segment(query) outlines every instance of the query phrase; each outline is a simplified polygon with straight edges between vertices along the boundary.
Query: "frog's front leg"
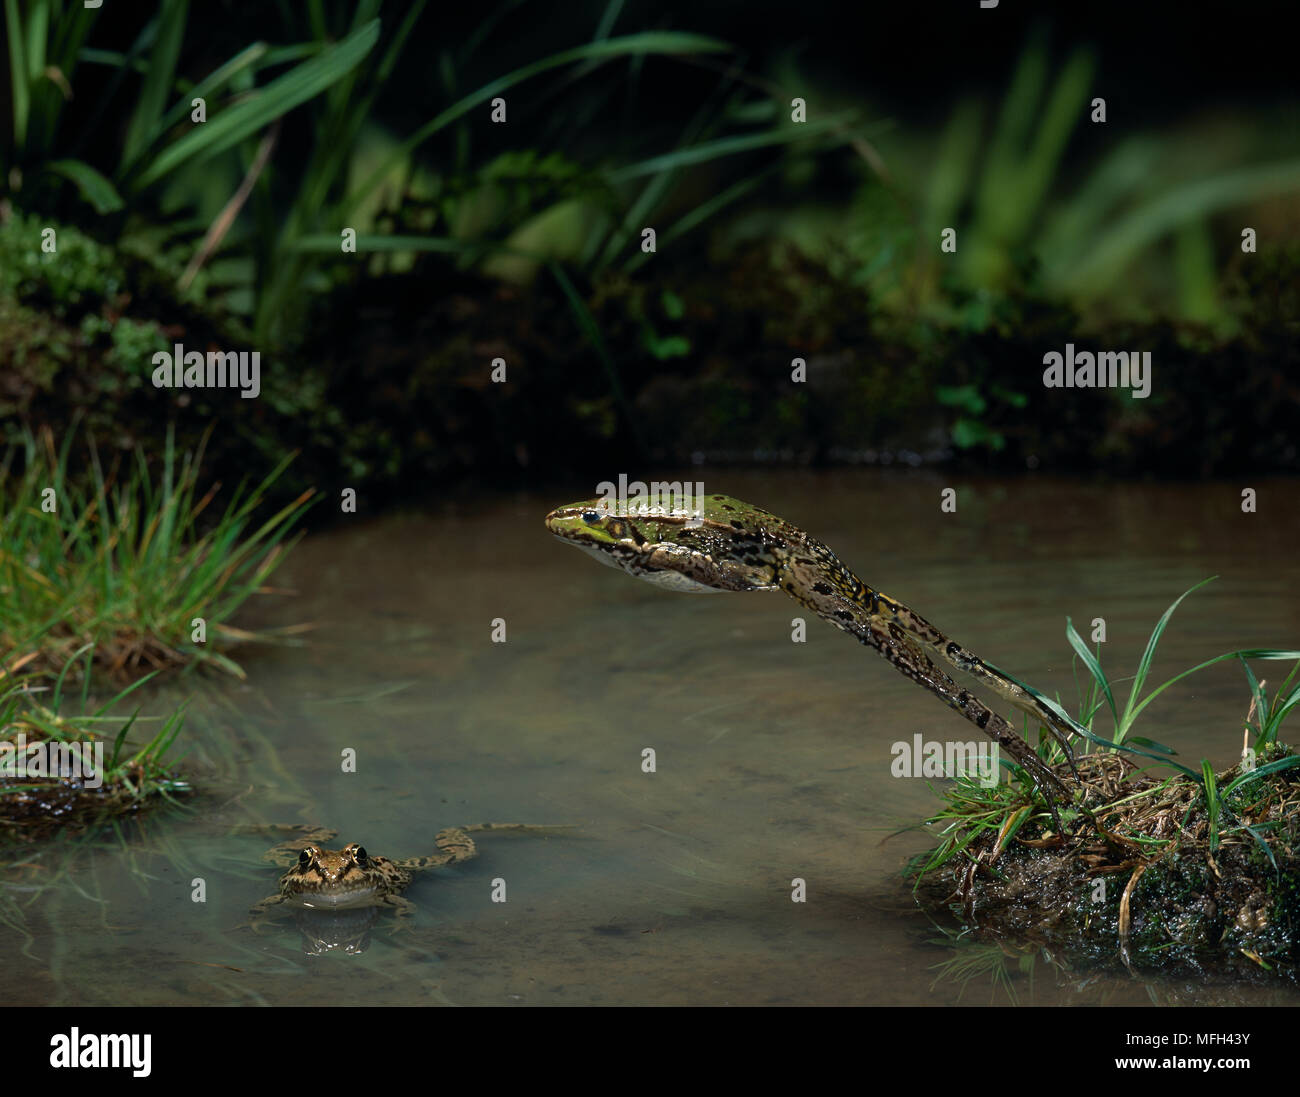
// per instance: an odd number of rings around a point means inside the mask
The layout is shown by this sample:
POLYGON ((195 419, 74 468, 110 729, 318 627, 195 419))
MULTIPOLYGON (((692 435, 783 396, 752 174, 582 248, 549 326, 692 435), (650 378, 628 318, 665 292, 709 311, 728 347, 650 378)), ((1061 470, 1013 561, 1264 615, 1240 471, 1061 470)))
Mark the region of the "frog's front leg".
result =
POLYGON ((287 897, 282 894, 276 894, 265 898, 248 911, 250 916, 246 925, 255 934, 260 935, 261 927, 274 920, 269 914, 270 909, 284 902, 287 897))
POLYGON ((384 906, 392 908, 395 913, 391 934, 395 934, 411 928, 414 923, 413 915, 416 909, 415 904, 401 896, 396 894, 384 895, 381 901, 384 906))

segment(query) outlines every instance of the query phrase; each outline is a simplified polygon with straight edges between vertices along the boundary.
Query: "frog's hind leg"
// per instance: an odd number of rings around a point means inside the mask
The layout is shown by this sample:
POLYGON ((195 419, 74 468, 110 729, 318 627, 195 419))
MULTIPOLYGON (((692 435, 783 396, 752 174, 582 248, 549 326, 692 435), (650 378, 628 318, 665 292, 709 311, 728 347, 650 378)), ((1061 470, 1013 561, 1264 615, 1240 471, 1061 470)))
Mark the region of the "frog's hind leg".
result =
POLYGON ((444 866, 469 860, 477 855, 477 846, 469 836, 469 831, 483 829, 483 825, 471 826, 465 827, 449 827, 437 833, 435 841, 440 853, 429 856, 405 859, 397 863, 399 867, 415 870, 444 866))
POLYGON ((413 858, 399 862, 402 867, 417 869, 443 866, 470 860, 478 854, 475 842, 469 837, 470 833, 488 831, 547 831, 566 828, 570 825, 523 824, 513 823, 480 823, 457 827, 446 828, 436 835, 435 842, 441 853, 430 857, 413 858))

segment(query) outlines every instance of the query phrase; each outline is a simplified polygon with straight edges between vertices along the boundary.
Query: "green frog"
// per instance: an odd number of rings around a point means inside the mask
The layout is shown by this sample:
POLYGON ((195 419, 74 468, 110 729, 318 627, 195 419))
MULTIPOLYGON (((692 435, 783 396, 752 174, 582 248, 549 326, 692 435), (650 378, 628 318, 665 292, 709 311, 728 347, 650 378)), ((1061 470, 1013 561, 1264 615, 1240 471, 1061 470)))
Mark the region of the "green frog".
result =
POLYGON ((262 900, 251 910, 255 930, 270 909, 283 903, 314 910, 337 911, 370 906, 391 908, 396 911, 398 929, 416 907, 402 895, 418 871, 468 861, 477 855, 477 846, 469 834, 486 831, 550 831, 564 827, 526 824, 483 823, 444 829, 435 835, 436 854, 398 860, 371 854, 355 841, 336 851, 322 847, 337 836, 337 831, 306 825, 275 825, 250 829, 292 831, 297 835, 266 851, 262 859, 289 870, 280 878, 278 893, 262 900))
POLYGON ((1027 772, 1047 804, 1059 835, 1064 833, 1049 787, 1070 792, 1061 778, 1004 719, 935 665, 927 652, 934 652, 956 669, 979 678, 1046 727, 1060 744, 1072 770, 1075 759, 1067 737, 1074 732, 1067 717, 953 640, 908 607, 861 581, 827 546, 799 528, 761 508, 724 495, 699 496, 684 508, 667 496, 590 500, 559 507, 546 516, 547 530, 566 543, 581 548, 605 564, 669 590, 694 593, 781 590, 820 617, 877 651, 910 680, 926 688, 985 732, 1027 772))

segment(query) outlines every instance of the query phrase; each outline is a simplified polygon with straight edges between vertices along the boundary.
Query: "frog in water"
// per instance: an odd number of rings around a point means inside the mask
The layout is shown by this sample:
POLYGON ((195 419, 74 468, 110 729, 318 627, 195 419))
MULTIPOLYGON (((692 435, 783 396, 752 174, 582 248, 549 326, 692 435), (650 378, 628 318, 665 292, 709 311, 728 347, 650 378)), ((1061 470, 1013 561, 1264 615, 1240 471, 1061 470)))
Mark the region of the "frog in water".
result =
POLYGON ((280 878, 278 893, 262 900, 251 910, 255 930, 271 908, 284 903, 315 910, 336 911, 369 906, 383 906, 395 909, 398 929, 416 907, 402 896, 416 872, 470 860, 477 855, 477 846, 469 834, 488 830, 545 831, 565 828, 547 825, 485 823, 443 829, 434 838, 437 854, 397 860, 371 854, 355 841, 336 851, 322 847, 338 835, 335 830, 303 825, 276 825, 251 829, 291 830, 298 835, 267 850, 262 859, 289 870, 280 878))

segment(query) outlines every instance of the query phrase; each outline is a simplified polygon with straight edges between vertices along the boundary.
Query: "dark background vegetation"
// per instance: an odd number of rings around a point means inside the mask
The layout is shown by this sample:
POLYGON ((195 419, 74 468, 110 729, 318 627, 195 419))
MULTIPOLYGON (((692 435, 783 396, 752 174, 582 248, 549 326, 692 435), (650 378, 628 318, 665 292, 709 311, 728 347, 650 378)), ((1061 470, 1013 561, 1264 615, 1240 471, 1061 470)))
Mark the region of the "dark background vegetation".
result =
MULTIPOLYGON (((922 5, 506 3, 491 6, 315 3, 112 4, 92 22, 66 89, 40 80, 23 141, 14 126, 13 48, 0 104, 6 132, 0 231, 0 413, 11 444, 44 426, 156 459, 169 423, 187 448, 214 422, 205 465, 216 478, 262 475, 289 448, 303 451, 277 490, 358 488, 369 507, 449 492, 655 474, 688 463, 956 463, 975 468, 1194 477, 1300 468, 1300 366, 1297 336, 1300 146, 1293 46, 1268 3, 1196 10, 1169 4, 1010 5, 984 12, 973 2, 922 5), (329 88, 251 131, 232 147, 150 179, 150 169, 193 127, 157 116, 251 44, 300 48, 256 65, 208 97, 209 124, 376 17, 378 42, 329 88), (414 145, 381 187, 360 186, 396 144, 495 79, 600 35, 610 38, 654 31, 702 34, 732 46, 730 52, 656 52, 555 66, 505 90, 510 122, 493 127, 484 101, 414 145), (153 389, 149 355, 173 345, 261 351, 263 395, 153 389), (1154 394, 1043 389, 1041 355, 1065 345, 1153 352, 1154 394), (275 141, 246 201, 189 283, 183 274, 272 133, 275 141), (72 159, 90 166, 121 200, 112 209, 48 164, 72 159), (337 255, 342 224, 369 238, 410 237, 410 247, 337 255), (810 126, 844 119, 808 137, 788 124, 791 96, 808 99, 810 126), (735 154, 708 143, 767 134, 780 138, 735 154), (39 229, 53 223, 61 232, 58 258, 39 254, 39 229), (1113 243, 1125 259, 1086 278, 1089 262, 1113 243), (938 228, 958 228, 959 255, 939 255, 938 228), (639 254, 640 226, 659 231, 658 254, 639 254), (1241 226, 1259 230, 1259 254, 1239 253, 1241 226), (1107 98, 1108 123, 1087 121, 1091 96, 1107 98), (508 361, 509 384, 488 381, 492 358, 508 361), (808 383, 790 383, 793 357, 808 361, 808 383), (153 135, 126 165, 133 130, 153 135)), ((58 5, 17 4, 28 21, 47 8, 57 29, 58 5)))

